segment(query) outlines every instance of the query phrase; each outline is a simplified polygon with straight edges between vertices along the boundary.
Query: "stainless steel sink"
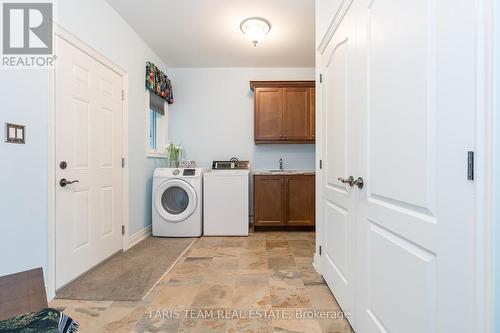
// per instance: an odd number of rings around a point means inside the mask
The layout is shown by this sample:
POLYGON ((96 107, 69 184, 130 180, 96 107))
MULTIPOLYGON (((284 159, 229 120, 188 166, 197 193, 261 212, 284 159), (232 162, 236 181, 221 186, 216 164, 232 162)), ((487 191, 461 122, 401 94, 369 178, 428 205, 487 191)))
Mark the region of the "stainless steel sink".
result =
POLYGON ((289 175, 293 175, 310 174, 314 174, 314 170, 304 170, 284 169, 281 170, 277 169, 270 169, 268 170, 254 170, 255 174, 268 175, 280 175, 278 174, 284 175, 282 174, 289 175))

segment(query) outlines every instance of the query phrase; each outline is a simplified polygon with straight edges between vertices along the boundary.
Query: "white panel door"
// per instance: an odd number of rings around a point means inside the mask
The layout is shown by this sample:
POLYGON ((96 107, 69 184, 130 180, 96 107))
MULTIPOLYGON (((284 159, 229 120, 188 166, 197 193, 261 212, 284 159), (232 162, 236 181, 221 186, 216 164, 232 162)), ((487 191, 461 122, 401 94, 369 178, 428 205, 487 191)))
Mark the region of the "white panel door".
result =
POLYGON ((122 239, 121 228, 123 216, 123 191, 121 159, 123 155, 123 115, 121 94, 122 86, 122 77, 61 38, 56 36, 57 66, 55 72, 55 128, 56 158, 56 289, 63 286, 122 248, 122 239), (77 182, 62 186, 60 183, 63 179, 77 182), (66 167, 60 165, 65 161, 66 167))
POLYGON ((409 0, 361 0, 359 46, 365 54, 364 61, 360 63, 364 76, 359 82, 366 94, 359 96, 365 107, 360 109, 359 135, 363 143, 359 161, 360 175, 365 179, 366 187, 359 191, 358 222, 359 271, 357 313, 357 330, 361 333, 391 332, 395 333, 474 332, 474 249, 473 184, 467 180, 467 151, 473 147, 474 99, 475 76, 474 71, 474 2, 465 0, 409 0))
POLYGON ((357 194, 349 184, 342 183, 339 178, 346 179, 350 176, 355 174, 357 144, 356 139, 356 113, 354 109, 355 104, 353 100, 356 90, 353 74, 355 42, 351 18, 346 16, 319 61, 322 68, 321 101, 322 113, 321 111, 323 169, 320 174, 320 186, 322 193, 320 206, 323 223, 321 227, 322 237, 321 273, 343 310, 350 313, 349 320, 354 327, 355 285, 355 255, 356 217, 355 206, 357 194))

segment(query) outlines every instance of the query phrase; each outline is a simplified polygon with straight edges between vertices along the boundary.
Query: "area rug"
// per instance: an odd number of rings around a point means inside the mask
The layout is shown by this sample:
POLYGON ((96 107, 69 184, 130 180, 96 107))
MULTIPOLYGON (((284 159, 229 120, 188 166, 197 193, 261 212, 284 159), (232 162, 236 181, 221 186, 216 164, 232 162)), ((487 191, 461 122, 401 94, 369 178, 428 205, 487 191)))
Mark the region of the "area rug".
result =
POLYGON ((56 298, 65 299, 107 301, 134 301, 141 300, 160 280, 173 266, 189 248, 195 239, 191 238, 166 238, 148 237, 126 252, 118 254, 107 261, 99 265, 81 277, 60 290, 56 294, 56 298))

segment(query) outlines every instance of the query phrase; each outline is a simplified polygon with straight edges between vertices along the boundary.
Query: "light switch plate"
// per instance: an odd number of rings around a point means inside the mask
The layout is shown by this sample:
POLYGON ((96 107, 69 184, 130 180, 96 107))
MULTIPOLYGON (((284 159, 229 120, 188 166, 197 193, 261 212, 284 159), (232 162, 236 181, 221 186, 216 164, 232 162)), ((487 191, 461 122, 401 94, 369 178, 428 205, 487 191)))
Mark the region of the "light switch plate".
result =
POLYGON ((14 124, 10 123, 5 123, 5 141, 6 143, 10 143, 25 144, 25 126, 23 125, 14 124))

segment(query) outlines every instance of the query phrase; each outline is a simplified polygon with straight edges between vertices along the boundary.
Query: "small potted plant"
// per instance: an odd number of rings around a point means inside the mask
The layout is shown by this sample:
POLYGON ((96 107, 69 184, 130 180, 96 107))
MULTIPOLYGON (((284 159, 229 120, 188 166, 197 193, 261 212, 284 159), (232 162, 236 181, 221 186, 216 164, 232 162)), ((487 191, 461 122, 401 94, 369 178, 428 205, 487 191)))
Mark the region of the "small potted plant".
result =
POLYGON ((169 167, 174 168, 180 167, 179 166, 180 160, 183 154, 184 150, 184 148, 179 144, 174 144, 169 141, 169 142, 166 146, 165 150, 169 160, 169 167))

